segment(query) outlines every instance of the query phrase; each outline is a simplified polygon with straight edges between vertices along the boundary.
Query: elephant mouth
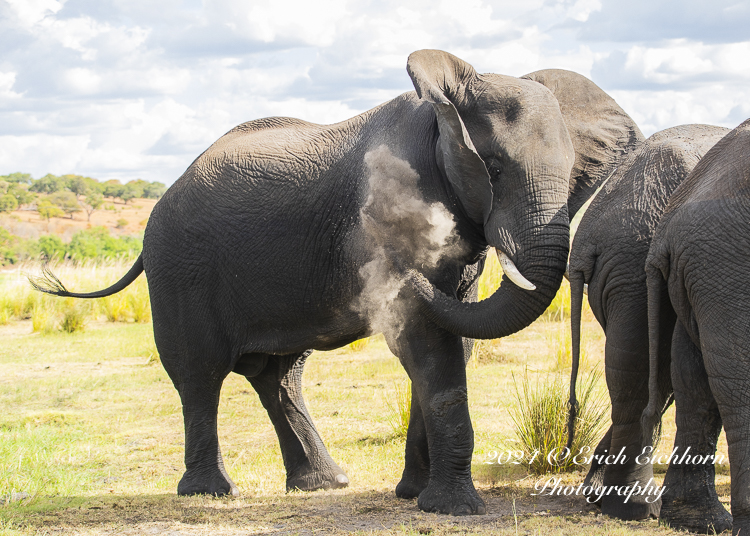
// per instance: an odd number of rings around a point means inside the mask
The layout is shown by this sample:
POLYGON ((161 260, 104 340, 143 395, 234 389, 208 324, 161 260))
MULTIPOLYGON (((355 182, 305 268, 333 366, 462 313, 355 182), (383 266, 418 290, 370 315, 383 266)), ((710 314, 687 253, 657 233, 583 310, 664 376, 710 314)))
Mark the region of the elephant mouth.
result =
POLYGON ((525 278, 517 268, 509 256, 500 249, 496 248, 496 253, 504 273, 512 282, 522 289, 531 291, 536 290, 536 286, 525 278))

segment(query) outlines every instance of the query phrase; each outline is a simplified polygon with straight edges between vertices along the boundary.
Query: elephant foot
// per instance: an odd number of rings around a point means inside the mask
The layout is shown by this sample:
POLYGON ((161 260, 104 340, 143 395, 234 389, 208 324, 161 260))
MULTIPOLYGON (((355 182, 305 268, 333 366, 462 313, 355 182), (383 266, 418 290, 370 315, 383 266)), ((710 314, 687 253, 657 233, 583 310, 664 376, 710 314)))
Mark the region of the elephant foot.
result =
POLYGON ((295 490, 304 491, 312 491, 322 489, 334 489, 347 487, 349 483, 349 479, 342 469, 335 465, 327 470, 316 470, 298 471, 293 475, 287 477, 286 487, 287 492, 295 490))
POLYGON ((236 497, 239 496, 239 490, 232 480, 217 468, 212 472, 186 471, 179 483, 177 492, 180 496, 203 495, 222 496, 231 495, 236 497))
POLYGON ((401 480, 396 487, 395 493, 398 498, 405 499, 410 499, 417 498, 427 487, 429 483, 429 478, 425 479, 416 477, 412 478, 408 478, 407 476, 403 476, 401 480))
MULTIPOLYGON (((659 519, 661 523, 669 525, 672 529, 680 529, 703 534, 718 534, 726 530, 732 529, 733 519, 731 515, 719 501, 717 497, 707 498, 675 497, 672 501, 665 496, 659 519)), ((750 528, 744 532, 750 534, 750 528)))
POLYGON ((625 502, 626 496, 610 495, 606 495, 602 498, 601 505, 602 513, 614 518, 633 521, 659 517, 662 500, 656 496, 642 495, 638 496, 632 495, 629 500, 625 502), (654 502, 646 502, 647 499, 654 502))
POLYGON ((417 482, 402 480, 396 485, 395 493, 398 498, 405 499, 412 499, 417 498, 426 488, 428 486, 417 482))
POLYGON ((469 515, 482 515, 486 514, 486 507, 484 501, 480 498, 471 482, 467 485, 451 486, 442 485, 440 487, 432 482, 418 495, 418 507, 424 511, 460 516, 469 515))
MULTIPOLYGON (((605 465, 594 466, 593 463, 584 481, 583 489, 588 489, 595 490, 599 488, 603 485, 604 475, 606 467, 605 465)), ((589 494, 583 494, 591 504, 595 504, 601 508, 602 504, 602 498, 593 491, 589 494)))

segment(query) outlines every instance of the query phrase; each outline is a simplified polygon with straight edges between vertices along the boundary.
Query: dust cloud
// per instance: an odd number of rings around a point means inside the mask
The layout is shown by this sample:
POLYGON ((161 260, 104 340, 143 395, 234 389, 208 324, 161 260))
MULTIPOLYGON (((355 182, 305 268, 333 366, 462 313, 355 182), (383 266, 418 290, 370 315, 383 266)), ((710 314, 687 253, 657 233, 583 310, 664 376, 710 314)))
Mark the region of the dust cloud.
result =
POLYGON ((364 230, 371 243, 374 259, 360 269, 359 274, 363 282, 363 290, 356 307, 358 311, 366 315, 374 332, 386 332, 396 336, 403 326, 404 312, 395 300, 406 278, 394 268, 394 261, 399 268, 414 268, 421 271, 435 267, 442 258, 460 253, 460 245, 452 216, 441 203, 428 203, 423 199, 418 185, 419 176, 409 163, 394 156, 386 146, 382 145, 364 155, 369 175, 369 194, 361 213, 364 230))

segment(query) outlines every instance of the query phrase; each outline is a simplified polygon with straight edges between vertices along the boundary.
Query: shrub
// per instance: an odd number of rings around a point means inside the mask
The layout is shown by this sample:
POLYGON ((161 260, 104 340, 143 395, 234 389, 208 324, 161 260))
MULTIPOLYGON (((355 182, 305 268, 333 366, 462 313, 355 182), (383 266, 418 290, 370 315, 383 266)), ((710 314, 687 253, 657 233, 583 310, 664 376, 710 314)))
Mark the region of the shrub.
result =
POLYGON ((593 372, 579 382, 578 397, 579 408, 571 454, 566 455, 568 411, 568 384, 566 376, 556 374, 532 385, 528 378, 528 371, 525 371, 520 388, 514 375, 515 400, 510 409, 517 443, 530 463, 529 470, 535 474, 555 473, 575 470, 578 466, 573 462, 573 456, 581 452, 584 447, 590 447, 589 455, 592 453, 608 421, 608 399, 605 393, 596 389, 602 374, 593 372), (561 453, 555 458, 555 453, 561 453))
POLYGON ((9 193, 0 196, 0 212, 11 212, 18 208, 18 201, 16 197, 9 193))

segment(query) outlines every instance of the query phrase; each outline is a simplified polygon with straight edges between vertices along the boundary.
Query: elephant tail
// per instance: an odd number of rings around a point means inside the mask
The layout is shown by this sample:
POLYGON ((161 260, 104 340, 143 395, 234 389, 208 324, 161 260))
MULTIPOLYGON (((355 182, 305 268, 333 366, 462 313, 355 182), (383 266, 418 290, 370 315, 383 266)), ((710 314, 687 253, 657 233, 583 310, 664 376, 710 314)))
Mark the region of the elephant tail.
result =
POLYGON ((648 299, 648 325, 649 347, 649 381, 648 385, 649 395, 649 401, 642 414, 641 420, 642 438, 643 446, 655 446, 661 436, 661 411, 657 406, 659 398, 658 378, 659 354, 660 314, 661 299, 663 280, 661 271, 647 262, 646 266, 648 299))
POLYGON ((583 296, 585 289, 584 276, 583 272, 577 271, 572 272, 567 272, 571 290, 571 313, 572 366, 571 370, 568 423, 568 431, 567 448, 569 453, 571 451, 574 439, 575 429, 575 425, 579 410, 579 406, 576 395, 576 386, 580 360, 581 310, 582 312, 583 296))
POLYGON ((124 289, 130 284, 144 271, 142 253, 127 273, 116 283, 105 289, 88 293, 76 293, 68 291, 63 284, 52 272, 46 265, 42 269, 42 275, 38 277, 28 276, 30 283, 35 290, 45 293, 63 297, 86 298, 99 298, 108 296, 117 293, 124 289))

